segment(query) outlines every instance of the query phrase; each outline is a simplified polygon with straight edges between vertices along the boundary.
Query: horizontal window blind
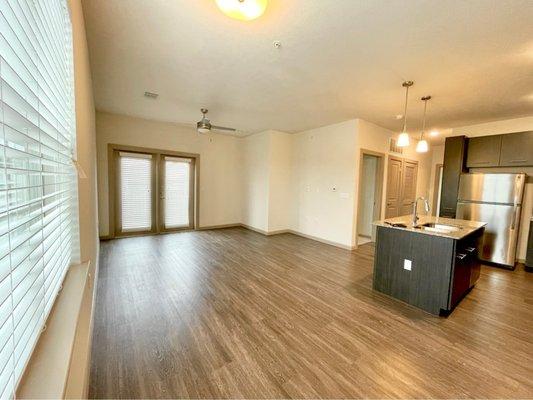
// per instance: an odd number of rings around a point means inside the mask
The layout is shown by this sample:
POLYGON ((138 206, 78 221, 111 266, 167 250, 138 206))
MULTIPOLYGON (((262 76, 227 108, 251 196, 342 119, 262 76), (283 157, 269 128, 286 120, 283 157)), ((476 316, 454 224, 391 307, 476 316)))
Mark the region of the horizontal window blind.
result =
POLYGON ((122 232, 146 231, 152 229, 152 156, 149 154, 119 152, 120 170, 121 222, 122 232))
POLYGON ((164 223, 166 229, 188 226, 190 221, 189 220, 190 183, 191 159, 185 159, 165 157, 164 190, 164 223))
POLYGON ((77 179, 72 163, 72 155, 75 144, 75 130, 71 25, 66 0, 0 0, 0 264, 0 398, 12 398, 58 292, 69 265, 78 260, 77 179))

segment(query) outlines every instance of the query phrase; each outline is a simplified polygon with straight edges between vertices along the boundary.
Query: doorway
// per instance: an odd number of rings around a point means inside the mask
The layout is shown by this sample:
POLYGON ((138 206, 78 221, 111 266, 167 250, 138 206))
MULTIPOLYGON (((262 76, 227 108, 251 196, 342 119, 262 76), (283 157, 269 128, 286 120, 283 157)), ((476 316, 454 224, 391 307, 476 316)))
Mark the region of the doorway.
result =
POLYGON ((186 229, 193 229, 197 226, 198 212, 196 191, 198 176, 197 170, 199 159, 198 155, 157 150, 127 146, 109 145, 108 157, 109 165, 110 226, 113 237, 164 233, 186 229))
POLYGON ((357 218, 357 245, 361 245, 372 241, 373 233, 373 222, 380 219, 381 213, 381 204, 383 181, 383 165, 384 155, 366 150, 361 150, 360 160, 359 187, 359 196, 357 218))
POLYGON ((385 218, 391 218, 410 214, 412 205, 416 198, 416 188, 417 182, 418 162, 394 156, 389 156, 387 179, 387 186, 386 205, 385 218))

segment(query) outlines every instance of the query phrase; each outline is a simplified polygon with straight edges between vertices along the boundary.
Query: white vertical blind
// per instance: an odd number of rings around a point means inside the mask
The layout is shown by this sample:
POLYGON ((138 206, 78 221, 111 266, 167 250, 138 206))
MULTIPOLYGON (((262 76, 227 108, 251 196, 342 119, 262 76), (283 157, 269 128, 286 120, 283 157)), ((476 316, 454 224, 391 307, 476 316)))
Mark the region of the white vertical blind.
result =
POLYGON ((152 157, 148 154, 142 154, 119 152, 120 168, 120 181, 121 211, 121 228, 123 232, 146 231, 152 229, 152 157))
POLYGON ((189 226, 190 178, 191 168, 191 161, 188 159, 184 159, 165 157, 164 166, 165 170, 164 177, 164 220, 165 228, 173 228, 189 226))
POLYGON ((0 0, 0 249, 0 398, 12 397, 58 292, 62 281, 70 263, 78 260, 77 180, 71 161, 75 140, 75 130, 71 28, 70 17, 65 0, 0 0))

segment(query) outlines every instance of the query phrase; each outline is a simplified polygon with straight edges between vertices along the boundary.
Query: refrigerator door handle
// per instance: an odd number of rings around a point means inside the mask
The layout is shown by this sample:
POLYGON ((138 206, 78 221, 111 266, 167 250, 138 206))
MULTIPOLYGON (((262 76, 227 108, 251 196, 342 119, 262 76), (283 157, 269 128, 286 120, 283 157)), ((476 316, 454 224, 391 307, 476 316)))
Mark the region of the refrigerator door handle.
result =
POLYGON ((510 228, 511 230, 515 230, 516 224, 517 212, 518 208, 518 204, 515 203, 513 206, 513 210, 511 224, 510 228))

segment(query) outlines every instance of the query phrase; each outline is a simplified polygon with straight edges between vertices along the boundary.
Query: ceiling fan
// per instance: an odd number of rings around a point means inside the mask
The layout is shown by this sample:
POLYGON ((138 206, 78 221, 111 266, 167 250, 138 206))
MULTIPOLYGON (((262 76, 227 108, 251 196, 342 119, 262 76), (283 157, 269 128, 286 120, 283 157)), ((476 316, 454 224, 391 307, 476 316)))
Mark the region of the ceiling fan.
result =
POLYGON ((208 113, 208 109, 202 108, 201 111, 203 115, 202 119, 201 120, 197 122, 197 131, 202 134, 209 133, 212 129, 216 130, 231 131, 236 131, 236 129, 232 128, 212 125, 206 115, 208 113))

